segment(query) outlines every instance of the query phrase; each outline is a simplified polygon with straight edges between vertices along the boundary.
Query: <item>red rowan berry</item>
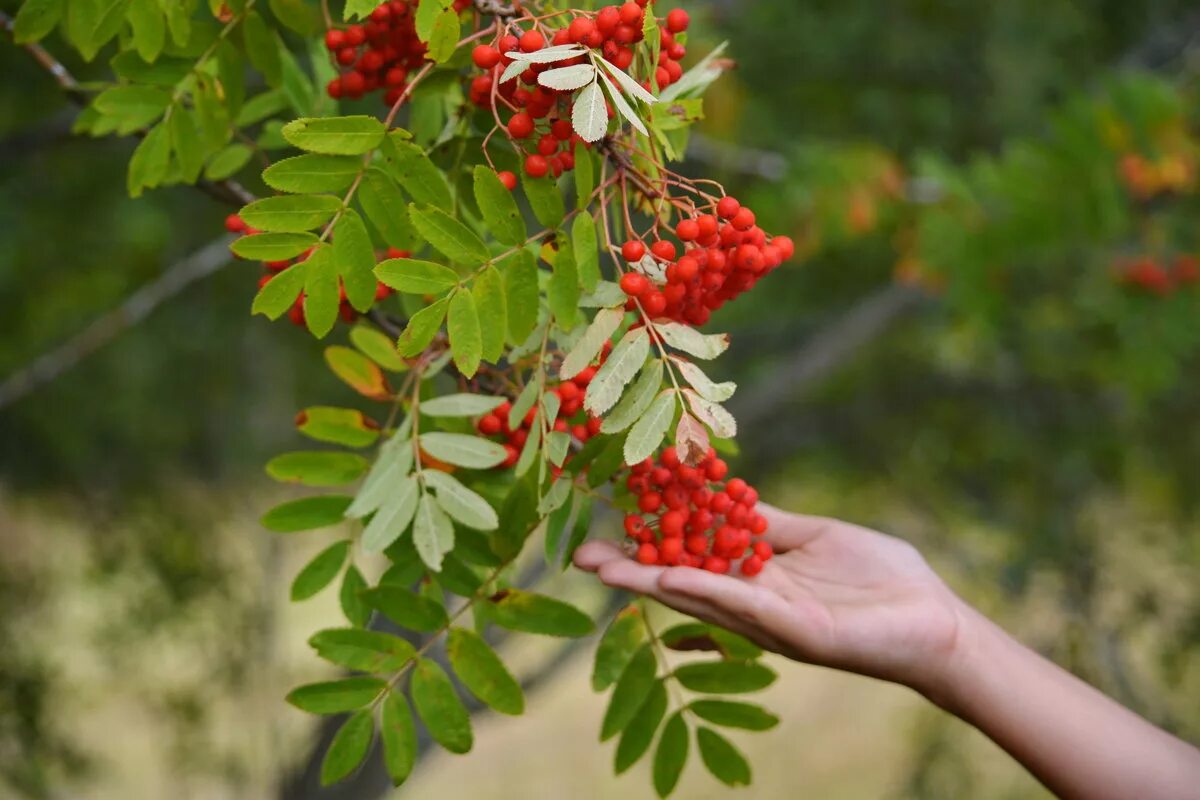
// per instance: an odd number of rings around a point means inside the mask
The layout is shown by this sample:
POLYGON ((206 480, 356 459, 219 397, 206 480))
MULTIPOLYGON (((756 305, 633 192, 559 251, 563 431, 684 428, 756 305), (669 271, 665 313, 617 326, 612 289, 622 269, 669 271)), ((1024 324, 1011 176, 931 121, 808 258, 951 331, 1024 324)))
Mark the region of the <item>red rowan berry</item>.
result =
POLYGON ((646 565, 653 565, 657 563, 658 559, 658 549, 652 544, 647 542, 640 544, 637 550, 636 558, 639 563, 646 565))
POLYGON ((667 302, 665 297, 660 290, 652 290, 640 299, 647 314, 652 317, 657 317, 663 314, 667 306, 667 302))
POLYGON ((646 492, 639 497, 637 505, 640 510, 646 513, 652 513, 657 512, 662 505, 662 495, 657 492, 646 492))
POLYGON ((632 240, 624 243, 622 247, 622 254, 626 261, 631 262, 638 262, 644 257, 646 250, 645 245, 641 242, 636 240, 632 240))
POLYGON ((725 489, 726 494, 735 502, 741 499, 745 494, 748 488, 746 482, 740 478, 733 478, 727 482, 725 489))
POLYGON ((733 216, 730 221, 733 227, 739 231, 749 231, 755 224, 756 218, 753 212, 749 208, 741 207, 733 216))
POLYGON ((247 230, 247 226, 237 213, 226 216, 224 223, 226 230, 232 233, 242 233, 247 230))
POLYGON ((659 545, 659 561, 665 565, 672 565, 677 564, 684 551, 683 542, 681 538, 664 539, 659 545))
POLYGON ((516 189, 518 181, 514 173, 506 170, 496 173, 501 182, 510 192, 516 189))
POLYGON ((540 178, 545 176, 551 167, 544 156, 538 155, 530 155, 525 160, 524 165, 524 169, 527 175, 534 178, 540 178))
POLYGON ((488 436, 499 434, 502 427, 501 420, 493 415, 490 414, 481 418, 477 425, 479 432, 488 436))
POLYGON ((688 27, 690 21, 688 13, 682 9, 677 8, 672 10, 667 14, 666 21, 667 30, 673 33, 677 33, 685 31, 688 27))
POLYGON ((490 69, 494 67, 500 62, 501 58, 500 52, 495 47, 481 44, 475 47, 472 52, 472 58, 475 65, 482 69, 490 69))
POLYGON ((571 41, 580 42, 594 32, 596 27, 592 20, 585 17, 576 17, 570 24, 568 29, 571 41))
POLYGON ((620 288, 628 295, 632 297, 637 297, 646 292, 650 289, 650 283, 648 279, 640 273, 634 272, 626 272, 621 278, 619 282, 620 288))
POLYGON ((356 25, 350 25, 345 31, 345 38, 348 45, 357 47, 366 41, 366 34, 362 26, 356 25))
POLYGON ((711 555, 704 558, 702 568, 707 571, 719 574, 727 574, 730 568, 730 562, 726 559, 715 555, 711 555))
POLYGON ((634 537, 646 528, 645 520, 642 516, 634 514, 627 514, 624 519, 624 528, 627 534, 634 537))
POLYGON ((738 200, 731 196, 727 196, 718 201, 716 209, 719 216, 724 219, 730 219, 740 210, 741 206, 738 200))
POLYGON ((663 537, 681 537, 684 533, 684 527, 686 523, 686 514, 679 510, 672 510, 663 514, 659 520, 659 529, 663 537))
POLYGON ((666 261, 674 261, 676 254, 676 248, 674 243, 666 240, 661 240, 653 243, 650 249, 653 254, 660 259, 666 261))
POLYGON ((507 127, 509 134, 515 138, 520 139, 526 138, 532 134, 534 129, 534 124, 532 119, 528 113, 522 112, 518 112, 510 119, 507 127))
POLYGON ((741 563, 740 569, 743 575, 749 577, 753 577, 759 574, 763 568, 763 561, 755 554, 744 559, 741 563))
POLYGON ((528 31, 521 36, 519 40, 519 47, 523 52, 530 53, 542 49, 545 45, 545 40, 543 35, 537 31, 528 31))
POLYGON ((693 219, 684 219, 677 224, 676 229, 676 235, 683 241, 692 241, 698 238, 700 234, 699 223, 693 219))
POLYGON ((333 51, 337 51, 346 46, 347 42, 346 34, 342 30, 336 29, 331 29, 326 32, 325 39, 325 43, 328 50, 333 51))
POLYGON ((774 552, 771 546, 768 542, 760 540, 753 544, 753 552, 759 559, 765 562, 773 556, 774 552))
POLYGON ((708 538, 703 534, 693 534, 685 536, 685 548, 689 554, 699 556, 704 555, 708 549, 708 538))

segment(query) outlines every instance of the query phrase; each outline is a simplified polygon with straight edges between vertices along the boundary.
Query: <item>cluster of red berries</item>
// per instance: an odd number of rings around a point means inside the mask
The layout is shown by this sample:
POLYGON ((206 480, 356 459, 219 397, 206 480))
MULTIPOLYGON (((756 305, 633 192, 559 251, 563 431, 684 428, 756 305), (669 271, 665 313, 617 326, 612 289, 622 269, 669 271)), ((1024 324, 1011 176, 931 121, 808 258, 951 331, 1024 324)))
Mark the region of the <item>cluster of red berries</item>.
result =
MULTIPOLYGON (((787 236, 769 237, 755 222, 755 214, 732 196, 725 196, 712 207, 713 213, 684 218, 676 226, 675 233, 685 248, 680 257, 674 241, 662 239, 651 244, 649 252, 663 277, 653 280, 644 271, 632 270, 621 276, 620 286, 629 297, 631 310, 635 298, 650 317, 670 319, 695 325, 705 325, 711 313, 753 286, 760 279, 794 255, 794 242, 787 236)), ((636 239, 625 242, 621 254, 630 264, 638 265, 647 255, 646 244, 636 239)))
MULTIPOLYGON (((585 62, 582 57, 545 64, 531 64, 516 80, 496 85, 496 92, 508 106, 517 109, 505 126, 512 140, 530 140, 533 146, 525 149, 524 170, 531 176, 560 175, 574 167, 574 145, 581 140, 573 133, 571 91, 561 92, 538 84, 539 73, 585 62)), ((630 0, 623 5, 605 6, 593 15, 582 11, 567 26, 556 31, 549 42, 551 46, 575 44, 600 51, 606 59, 620 69, 627 70, 635 60, 632 46, 644 40, 643 25, 646 6, 650 0, 630 0)), ((480 44, 472 52, 473 62, 485 72, 471 80, 469 91, 470 100, 480 107, 491 108, 493 85, 513 59, 508 54, 517 51, 531 53, 542 49, 549 44, 541 31, 529 30, 518 36, 509 34, 499 37, 494 44, 480 44)), ((687 12, 677 8, 668 14, 665 28, 661 30, 660 60, 654 79, 661 90, 677 80, 684 74, 679 62, 686 53, 685 47, 675 40, 675 34, 686 30, 689 22, 687 12)), ((649 80, 642 83, 649 89, 649 80)))
POLYGON ((1200 259, 1192 255, 1180 254, 1169 267, 1150 257, 1142 257, 1120 265, 1117 270, 1117 281, 1133 290, 1141 291, 1161 296, 1167 296, 1183 287, 1200 284, 1200 259))
MULTIPOLYGON (((327 90, 330 97, 357 99, 370 92, 384 88, 383 100, 388 106, 394 105, 404 92, 409 72, 422 64, 427 49, 417 36, 414 18, 418 0, 392 0, 376 7, 363 25, 353 24, 343 29, 330 28, 325 34, 325 43, 336 63, 348 69, 328 83, 327 90)), ((460 12, 470 5, 470 0, 456 0, 453 7, 460 12)))
MULTIPOLYGON (((552 425, 553 430, 568 433, 582 444, 599 433, 602 420, 591 416, 582 410, 583 400, 587 387, 596 373, 596 367, 587 367, 570 380, 546 388, 558 395, 560 402, 558 414, 552 425)), ((501 467, 508 468, 515 464, 530 434, 536 413, 536 408, 531 408, 516 429, 510 427, 508 419, 512 406, 508 400, 477 421, 476 428, 482 435, 502 437, 507 456, 501 467)))
MULTIPOLYGON (((279 261, 263 262, 264 273, 257 284, 260 290, 279 273, 298 263, 306 260, 312 252, 311 248, 293 259, 279 261)), ((251 235, 260 232, 248 226, 237 214, 230 214, 225 221, 225 227, 229 232, 245 235, 251 235)), ((358 317, 357 311, 349 304, 344 287, 339 283, 339 315, 343 321, 352 322, 358 317)), ((288 312, 289 319, 298 326, 304 326, 305 320, 303 305, 305 293, 301 292, 288 312)), ((393 290, 381 282, 377 282, 375 298, 376 303, 392 294, 393 290)), ((410 252, 389 247, 382 258, 405 258, 411 256, 410 252)))
POLYGON ((627 514, 623 523, 627 537, 637 544, 636 558, 641 564, 700 568, 717 573, 729 573, 735 560, 741 559, 740 572, 747 576, 757 575, 773 554, 772 546, 760 537, 768 528, 767 519, 755 511, 759 493, 740 478, 727 479, 728 465, 711 450, 699 464, 690 467, 681 461, 674 447, 666 447, 655 462, 650 458, 633 466, 625 485, 637 499, 638 513, 627 514))

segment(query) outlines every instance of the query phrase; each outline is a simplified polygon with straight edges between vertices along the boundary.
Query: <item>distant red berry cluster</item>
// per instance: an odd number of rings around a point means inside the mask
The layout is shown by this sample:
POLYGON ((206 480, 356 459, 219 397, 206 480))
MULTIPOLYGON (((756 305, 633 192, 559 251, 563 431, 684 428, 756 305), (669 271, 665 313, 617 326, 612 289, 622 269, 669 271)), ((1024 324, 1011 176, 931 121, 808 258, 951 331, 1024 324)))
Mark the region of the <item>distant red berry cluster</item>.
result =
POLYGON ((1132 291, 1142 292, 1162 296, 1167 296, 1183 288, 1200 284, 1200 258, 1192 255, 1181 254, 1168 266, 1151 257, 1143 257, 1132 260, 1118 266, 1117 273, 1117 280, 1132 291))
MULTIPOLYGON (((279 273, 298 263, 306 260, 310 254, 311 249, 293 259, 270 262, 263 262, 264 272, 257 285, 260 290, 279 273)), ((225 227, 229 232, 247 235, 255 234, 259 231, 249 227, 237 214, 230 214, 225 221, 225 227)), ((358 318, 358 313, 348 302, 344 288, 339 284, 340 299, 339 312, 342 321, 351 322, 358 318)), ((301 292, 288 312, 289 319, 298 326, 305 326, 305 319, 303 305, 305 293, 301 292)), ((375 298, 376 303, 392 294, 393 290, 381 282, 377 282, 375 298)), ((400 258, 409 257, 412 253, 389 247, 383 258, 400 258)))
POLYGON ((632 303, 635 298, 650 317, 671 319, 695 325, 705 325, 711 313, 753 286, 760 279, 794 254, 794 242, 787 236, 769 237, 756 223, 754 213, 730 195, 712 205, 712 212, 683 218, 674 230, 684 249, 681 257, 675 243, 666 239, 655 241, 649 248, 657 276, 639 267, 647 253, 646 244, 636 239, 625 242, 621 255, 635 267, 621 277, 620 284, 632 303))
MULTIPOLYGON (((583 412, 583 399, 587 388, 597 371, 597 367, 587 367, 568 381, 561 382, 556 385, 548 383, 545 389, 558 395, 560 402, 558 414, 552 424, 552 430, 568 433, 577 441, 584 443, 599 433, 602 420, 583 412)), ((505 469, 514 466, 530 434, 536 413, 536 407, 529 410, 517 428, 510 427, 508 419, 513 404, 506 400, 490 413, 480 418, 476 424, 477 431, 486 436, 503 438, 507 456, 500 466, 505 469)), ((601 365, 611 350, 611 344, 606 344, 599 360, 601 365)))
MULTIPOLYGON (((384 89, 383 102, 389 106, 395 104, 404 91, 409 72, 423 63, 427 47, 417 38, 413 16, 419 0, 391 0, 374 9, 364 24, 352 24, 343 29, 331 28, 326 32, 325 43, 335 61, 346 70, 326 86, 329 97, 359 99, 364 95, 380 89, 384 89)), ((470 5, 470 0, 455 0, 454 9, 461 11, 470 5)))
POLYGON ((759 497, 757 491, 740 478, 726 479, 729 466, 712 451, 696 466, 688 466, 681 461, 674 447, 666 447, 656 461, 649 459, 633 466, 625 485, 636 498, 640 513, 626 514, 624 525, 627 537, 637 544, 636 559, 642 564, 697 567, 716 573, 729 573, 735 561, 741 559, 740 570, 746 576, 756 576, 773 554, 771 544, 759 538, 768 528, 767 519, 754 510, 759 497))

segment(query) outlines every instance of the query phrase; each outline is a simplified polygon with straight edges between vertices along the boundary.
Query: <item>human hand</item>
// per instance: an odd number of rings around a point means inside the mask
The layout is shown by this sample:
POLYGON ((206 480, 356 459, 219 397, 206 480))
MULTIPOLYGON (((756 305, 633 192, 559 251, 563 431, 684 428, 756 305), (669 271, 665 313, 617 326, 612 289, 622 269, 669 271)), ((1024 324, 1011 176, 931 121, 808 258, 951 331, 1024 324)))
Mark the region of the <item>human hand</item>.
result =
POLYGON ((758 576, 748 579, 683 567, 645 566, 634 561, 613 542, 591 541, 578 548, 574 564, 597 575, 606 585, 648 595, 682 612, 722 626, 747 637, 764 647, 799 661, 843 669, 907 685, 935 696, 950 677, 956 650, 971 610, 947 587, 912 546, 901 540, 839 520, 788 513, 761 503, 756 510, 768 518, 769 528, 764 537, 777 552, 758 576))

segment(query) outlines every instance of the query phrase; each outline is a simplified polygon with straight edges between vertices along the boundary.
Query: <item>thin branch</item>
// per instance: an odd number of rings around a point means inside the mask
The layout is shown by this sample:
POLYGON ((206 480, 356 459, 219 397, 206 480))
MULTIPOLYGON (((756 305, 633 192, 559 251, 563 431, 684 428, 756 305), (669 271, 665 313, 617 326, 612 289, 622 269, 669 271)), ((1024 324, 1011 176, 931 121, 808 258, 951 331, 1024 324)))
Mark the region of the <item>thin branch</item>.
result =
POLYGON ((741 402, 733 402, 733 410, 741 426, 748 428, 763 423, 766 419, 848 361, 860 350, 887 331, 897 320, 918 307, 926 295, 912 287, 896 284, 879 289, 860 301, 815 335, 798 351, 772 365, 769 371, 771 377, 756 385, 754 393, 740 396, 741 402))
POLYGON ((51 382, 114 339, 121 333, 144 319, 159 305, 193 283, 215 272, 231 260, 228 236, 212 242, 170 267, 156 280, 139 288, 112 310, 96 319, 80 332, 57 347, 41 355, 0 382, 0 408, 4 408, 41 386, 51 382))
MULTIPOLYGON (((38 43, 19 45, 28 52, 39 65, 51 75, 69 100, 79 107, 87 107, 89 98, 71 72, 47 50, 38 43)), ((219 181, 200 180, 195 183, 197 188, 221 202, 234 206, 240 207, 257 199, 254 194, 239 183, 230 179, 219 181)), ((14 20, 7 13, 0 11, 0 27, 13 38, 14 20)), ((144 137, 143 131, 136 134, 144 137)))

